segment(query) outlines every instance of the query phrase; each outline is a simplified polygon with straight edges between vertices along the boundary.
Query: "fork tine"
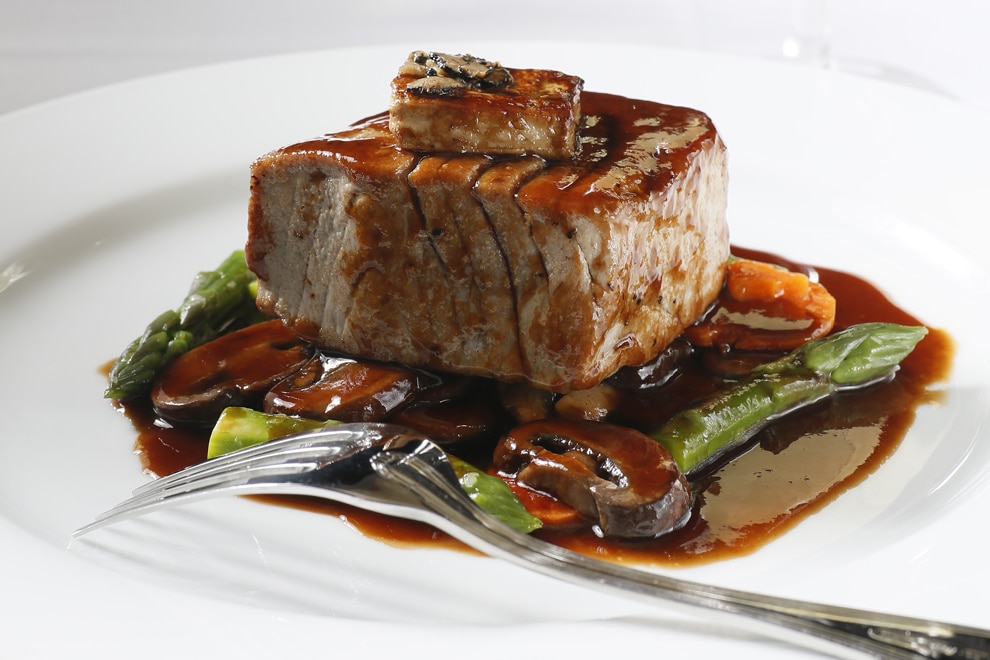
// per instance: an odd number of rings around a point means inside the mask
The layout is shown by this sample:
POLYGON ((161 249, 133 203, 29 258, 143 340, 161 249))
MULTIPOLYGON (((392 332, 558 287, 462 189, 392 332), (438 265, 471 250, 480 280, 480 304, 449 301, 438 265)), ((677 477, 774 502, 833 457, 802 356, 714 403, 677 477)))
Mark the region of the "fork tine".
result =
POLYGON ((369 446, 386 434, 385 426, 333 427, 285 437, 250 447, 194 465, 143 485, 133 491, 133 496, 100 515, 91 523, 75 531, 72 536, 76 537, 123 519, 140 515, 156 508, 236 491, 241 495, 278 489, 282 492, 298 492, 302 487, 298 484, 287 483, 287 478, 318 469, 327 463, 369 446))
POLYGON ((210 474, 230 471, 268 460, 275 455, 279 461, 290 452, 295 451, 297 456, 309 455, 314 457, 327 455, 327 445, 336 445, 353 438, 356 434, 348 429, 335 429, 331 435, 328 431, 316 431, 284 437, 249 447, 202 462, 145 484, 134 490, 133 494, 137 495, 189 480, 198 479, 210 474))
POLYGON ((249 470, 258 470, 290 462, 300 463, 307 460, 313 462, 325 453, 315 447, 307 446, 297 447, 291 446, 271 447, 265 452, 256 452, 248 456, 232 454, 207 461, 151 481, 135 489, 131 495, 138 496, 163 492, 167 489, 181 489, 184 484, 199 483, 235 472, 243 472, 249 470))
MULTIPOLYGON (((179 484, 166 485, 162 488, 148 489, 120 503, 111 509, 99 515, 89 524, 75 531, 72 536, 78 537, 99 528, 124 519, 137 516, 158 508, 235 492, 242 494, 259 493, 286 484, 281 478, 314 469, 319 464, 295 462, 282 465, 273 465, 215 474, 199 479, 188 479, 179 484)), ((292 486, 282 489, 288 491, 292 486)))

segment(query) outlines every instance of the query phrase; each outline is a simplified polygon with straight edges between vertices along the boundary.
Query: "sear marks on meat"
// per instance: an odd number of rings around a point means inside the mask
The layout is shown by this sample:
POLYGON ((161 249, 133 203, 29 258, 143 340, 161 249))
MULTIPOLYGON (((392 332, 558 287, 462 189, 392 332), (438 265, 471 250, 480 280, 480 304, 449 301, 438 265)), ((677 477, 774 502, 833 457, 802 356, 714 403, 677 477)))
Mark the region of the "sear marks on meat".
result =
POLYGON ((451 362, 467 363, 477 354, 487 354, 490 360, 504 364, 507 371, 522 372, 520 351, 514 343, 504 341, 500 331, 505 319, 514 317, 514 296, 497 235, 489 221, 484 208, 472 193, 472 184, 491 160, 485 156, 429 156, 422 157, 407 178, 416 200, 427 232, 441 262, 446 280, 444 288, 451 292, 449 318, 441 319, 442 327, 459 328, 455 336, 448 336, 444 348, 451 362))
POLYGON ((518 155, 533 154, 552 159, 575 157, 578 148, 577 131, 581 110, 582 79, 559 72, 540 69, 510 69, 470 55, 413 52, 393 80, 390 107, 390 127, 400 147, 425 152, 479 153, 489 155, 518 155))
POLYGON ((584 95, 579 154, 573 159, 550 161, 531 155, 512 157, 420 153, 398 147, 385 112, 344 131, 272 152, 253 164, 247 258, 259 278, 259 306, 322 347, 348 354, 530 385, 560 392, 589 388, 626 366, 648 363, 711 305, 721 288, 729 247, 725 216, 727 180, 725 148, 708 116, 695 110, 589 92, 584 95))

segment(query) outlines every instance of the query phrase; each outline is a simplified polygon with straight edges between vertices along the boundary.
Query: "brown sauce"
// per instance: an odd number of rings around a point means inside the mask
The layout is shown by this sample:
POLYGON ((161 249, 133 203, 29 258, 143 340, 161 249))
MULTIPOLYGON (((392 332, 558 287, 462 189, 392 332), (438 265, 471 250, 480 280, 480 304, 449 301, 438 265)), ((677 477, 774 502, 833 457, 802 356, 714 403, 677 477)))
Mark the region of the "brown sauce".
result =
MULTIPOLYGON (((549 542, 606 559, 665 565, 688 565, 740 556, 756 550, 867 478, 895 451, 913 421, 916 409, 938 396, 928 386, 948 377, 954 348, 946 332, 932 330, 904 362, 894 379, 856 392, 840 394, 812 409, 784 418, 758 435, 750 448, 710 474, 698 477, 692 485, 698 496, 692 521, 684 528, 658 540, 628 542, 599 538, 589 529, 542 529, 535 534, 549 542)), ((147 403, 128 403, 121 408, 138 430, 136 450, 146 471, 163 476, 205 459, 207 432, 176 429, 156 419, 147 403)), ((381 516, 334 503, 304 498, 268 497, 264 501, 334 515, 368 536, 399 546, 437 546, 463 548, 458 542, 426 525, 381 516)), ((717 383, 706 371, 702 354, 672 382, 660 388, 629 394, 619 414, 622 422, 643 429, 657 428, 672 412, 711 390, 717 383)), ((878 289, 852 274, 816 268, 820 280, 837 300, 836 330, 867 320, 915 324, 920 322, 886 298, 878 289)), ((798 271, 807 269, 769 254, 735 248, 735 255, 779 263, 798 271)), ((468 458, 478 465, 484 446, 468 458)))
MULTIPOLYGON (((555 204, 566 205, 571 212, 589 216, 596 207, 607 213, 613 211, 623 198, 666 190, 677 173, 687 172, 691 160, 697 155, 697 144, 718 139, 715 126, 707 115, 698 110, 585 90, 581 96, 581 111, 586 120, 581 129, 582 140, 593 148, 583 148, 574 159, 550 160, 515 193, 525 208, 528 200, 554 200, 555 204), (663 166, 657 166, 653 159, 656 152, 663 152, 663 166)), ((422 157, 412 151, 398 148, 390 127, 388 111, 358 121, 351 129, 287 146, 279 151, 280 155, 303 159, 320 157, 345 162, 356 177, 381 178, 380 169, 411 171, 422 157)), ((457 103, 462 104, 467 99, 460 97, 457 103)))

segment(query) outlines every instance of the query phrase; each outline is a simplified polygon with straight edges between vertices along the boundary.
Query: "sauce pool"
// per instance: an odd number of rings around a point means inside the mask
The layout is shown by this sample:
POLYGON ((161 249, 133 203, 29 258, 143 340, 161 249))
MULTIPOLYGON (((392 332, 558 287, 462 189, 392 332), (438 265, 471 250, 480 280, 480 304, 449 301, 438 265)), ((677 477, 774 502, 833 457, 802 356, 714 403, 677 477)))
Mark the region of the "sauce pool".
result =
MULTIPOLYGON (((906 359, 893 379, 858 391, 839 394, 816 406, 781 419, 755 437, 751 447, 714 471, 696 478, 691 485, 697 495, 693 517, 687 526, 660 539, 629 541, 600 538, 587 527, 543 528, 533 534, 555 544, 604 559, 670 566, 683 566, 742 556, 758 549, 869 477, 896 449, 912 424, 918 406, 935 401, 938 395, 929 386, 948 377, 953 353, 952 341, 944 331, 932 329, 906 359)), ((205 460, 208 431, 178 429, 158 421, 146 402, 118 404, 139 432, 135 447, 146 472, 161 476, 205 460)), ((383 516, 335 503, 304 497, 271 496, 254 499, 336 516, 368 536, 396 546, 434 546, 465 549, 459 542, 427 525, 383 516)), ((630 393, 618 413, 621 422, 646 430, 657 427, 673 412, 715 386, 701 353, 670 383, 662 387, 630 393)), ((917 325, 921 322, 894 304, 870 283, 845 272, 815 268, 819 280, 837 300, 836 330, 861 322, 878 321, 917 325)), ((806 271, 810 269, 770 254, 735 248, 732 254, 806 271)), ((522 497, 542 497, 519 489, 522 497)))

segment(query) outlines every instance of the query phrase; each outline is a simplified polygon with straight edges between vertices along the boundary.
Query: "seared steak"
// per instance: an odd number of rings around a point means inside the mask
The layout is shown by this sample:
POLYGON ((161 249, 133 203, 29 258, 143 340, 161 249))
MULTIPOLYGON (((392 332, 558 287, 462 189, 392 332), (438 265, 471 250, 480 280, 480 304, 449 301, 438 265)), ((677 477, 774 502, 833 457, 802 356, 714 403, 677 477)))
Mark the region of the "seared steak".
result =
POLYGON ((281 149, 260 158, 253 166, 247 250, 249 264, 259 277, 259 306, 279 316, 299 334, 332 351, 531 384, 560 392, 588 388, 625 366, 648 362, 705 311, 720 290, 729 247, 725 218, 727 177, 725 148, 708 116, 693 110, 586 91, 576 157, 550 161, 534 156, 423 154, 398 147, 386 112, 341 132, 281 149))

